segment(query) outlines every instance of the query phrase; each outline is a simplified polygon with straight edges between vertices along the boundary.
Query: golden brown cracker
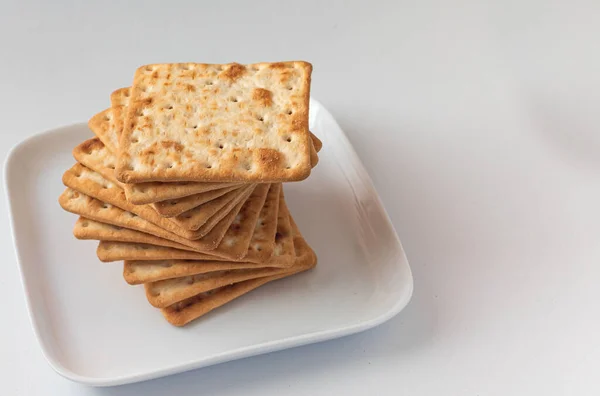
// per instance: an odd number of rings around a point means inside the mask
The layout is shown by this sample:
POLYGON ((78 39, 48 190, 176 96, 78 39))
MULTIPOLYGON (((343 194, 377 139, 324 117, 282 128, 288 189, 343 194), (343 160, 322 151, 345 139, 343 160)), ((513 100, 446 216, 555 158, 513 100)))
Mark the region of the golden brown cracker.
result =
POLYGON ((143 66, 136 71, 121 139, 116 171, 117 179, 128 184, 154 181, 263 182, 303 180, 311 171, 308 123, 308 117, 311 65, 305 62, 284 62, 276 64, 237 65, 167 64, 143 66), (265 103, 263 94, 257 99, 256 88, 273 92, 274 100, 265 103))

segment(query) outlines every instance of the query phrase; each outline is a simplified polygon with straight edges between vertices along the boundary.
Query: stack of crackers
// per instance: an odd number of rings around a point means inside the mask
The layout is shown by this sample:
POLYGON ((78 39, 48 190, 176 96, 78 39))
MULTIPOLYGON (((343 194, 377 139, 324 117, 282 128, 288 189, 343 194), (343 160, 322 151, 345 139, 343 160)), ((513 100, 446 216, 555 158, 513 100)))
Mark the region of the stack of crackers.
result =
POLYGON ((316 255, 303 238, 287 207, 282 183, 306 179, 317 162, 321 143, 308 129, 309 94, 312 66, 304 61, 245 65, 235 64, 212 65, 191 63, 146 65, 135 72, 132 86, 114 91, 110 96, 111 107, 92 117, 88 125, 96 136, 80 144, 72 151, 77 163, 63 175, 63 182, 67 187, 59 200, 61 207, 80 216, 74 228, 75 238, 99 240, 97 255, 102 262, 124 261, 123 278, 131 285, 144 284, 147 299, 172 325, 181 326, 266 283, 310 269, 316 265, 316 255))

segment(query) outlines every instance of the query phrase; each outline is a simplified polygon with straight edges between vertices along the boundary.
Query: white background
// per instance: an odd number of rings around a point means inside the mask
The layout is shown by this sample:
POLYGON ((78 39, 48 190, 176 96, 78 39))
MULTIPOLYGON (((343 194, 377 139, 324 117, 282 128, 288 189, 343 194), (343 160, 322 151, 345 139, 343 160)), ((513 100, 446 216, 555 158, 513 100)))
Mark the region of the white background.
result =
POLYGON ((5 201, 0 202, 2 269, 0 280, 0 393, 4 395, 267 395, 398 394, 423 395, 600 395, 600 306, 600 1, 366 1, 362 2, 192 1, 93 2, 57 0, 50 2, 2 2, 0 6, 0 155, 30 134, 86 119, 107 106, 110 91, 128 84, 137 65, 161 61, 240 62, 303 59, 314 63, 312 95, 330 109, 350 138, 374 180, 406 250, 415 278, 415 294, 409 306, 394 319, 372 331, 330 342, 233 362, 153 381, 115 388, 96 389, 74 384, 56 375, 44 360, 30 327, 10 237, 5 201))

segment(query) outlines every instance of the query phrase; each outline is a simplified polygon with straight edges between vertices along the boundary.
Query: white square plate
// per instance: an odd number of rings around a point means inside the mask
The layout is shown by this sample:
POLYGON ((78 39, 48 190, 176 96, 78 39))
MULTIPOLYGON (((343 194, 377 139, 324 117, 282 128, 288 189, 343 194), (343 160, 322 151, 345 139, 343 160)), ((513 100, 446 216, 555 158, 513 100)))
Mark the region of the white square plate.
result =
POLYGON ((240 358, 331 339, 365 330, 388 320, 406 306, 411 297, 413 284, 410 269, 399 240, 368 175, 343 132, 326 109, 313 99, 310 109, 310 128, 324 142, 319 164, 305 182, 285 184, 289 206, 303 234, 319 256, 318 266, 312 271, 266 285, 211 313, 184 328, 173 327, 165 321, 159 311, 148 305, 142 287, 128 286, 122 278, 122 265, 118 263, 100 263, 95 254, 96 242, 76 240, 71 233, 76 217, 62 210, 57 201, 64 188, 61 182, 62 173, 75 163, 70 153, 74 146, 92 136, 85 123, 52 130, 27 139, 12 150, 5 163, 5 179, 14 240, 32 325, 46 358, 58 373, 72 380, 93 385, 107 386, 145 380, 240 358))

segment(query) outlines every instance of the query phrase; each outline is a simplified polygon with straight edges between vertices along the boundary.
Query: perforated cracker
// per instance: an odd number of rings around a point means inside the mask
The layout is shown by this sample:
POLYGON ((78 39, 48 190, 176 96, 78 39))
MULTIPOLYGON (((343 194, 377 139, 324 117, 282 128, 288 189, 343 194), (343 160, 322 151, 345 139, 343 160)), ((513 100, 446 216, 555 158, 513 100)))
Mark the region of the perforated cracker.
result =
POLYGON ((162 238, 157 237, 149 234, 122 227, 100 222, 90 219, 84 217, 80 217, 74 226, 73 233, 77 239, 86 240, 95 240, 121 242, 147 244, 162 246, 191 251, 195 251, 184 245, 162 238))
MULTIPOLYGON (((130 186, 117 181, 114 173, 116 158, 100 140, 96 137, 85 141, 74 148, 73 153, 74 158, 83 165, 99 173, 105 178, 116 184, 126 191, 130 186)), ((208 186, 205 191, 181 198, 175 198, 162 202, 156 202, 153 206, 156 211, 164 217, 169 217, 176 216, 184 212, 192 209, 237 188, 241 189, 238 192, 241 196, 244 192, 241 188, 245 185, 226 183, 214 183, 224 187, 218 189, 208 186)), ((131 203, 140 204, 139 202, 134 202, 130 199, 126 199, 131 203)), ((185 192, 178 192, 170 195, 177 195, 185 192)), ((174 190, 179 187, 173 186, 174 190)))
POLYGON ((257 194, 254 201, 248 200, 241 209, 235 220, 224 236, 219 246, 211 254, 235 260, 244 259, 248 261, 262 262, 271 256, 274 241, 274 237, 277 218, 279 194, 281 187, 280 183, 272 184, 259 184, 256 190, 262 189, 261 194, 257 194), (249 247, 253 244, 262 247, 265 251, 263 256, 259 255, 251 258, 245 259, 249 252, 249 247), (271 244, 268 243, 269 236, 272 236, 271 244))
POLYGON ((240 213, 244 206, 246 201, 250 199, 251 195, 255 189, 255 187, 250 185, 247 189, 245 194, 239 199, 237 203, 233 202, 228 204, 221 213, 226 213, 224 217, 214 226, 207 223, 202 226, 199 231, 207 233, 200 240, 202 243, 205 251, 212 251, 217 248, 234 222, 238 214, 240 213), (202 230, 206 227, 211 229, 207 231, 202 230), (231 210, 229 208, 233 206, 231 210))
POLYGON ((241 269, 221 270, 178 278, 169 279, 145 284, 146 296, 151 305, 158 308, 164 308, 175 303, 198 294, 224 286, 252 279, 269 276, 280 275, 289 272, 289 269, 275 268, 260 268, 258 269, 241 269))
MULTIPOLYGON (((260 264, 266 267, 289 267, 293 262, 295 255, 294 251, 291 252, 291 256, 292 262, 290 262, 289 247, 294 247, 293 240, 293 233, 291 232, 290 223, 291 217, 286 217, 281 227, 278 220, 277 229, 280 234, 275 240, 275 251, 280 254, 274 254, 265 261, 264 258, 255 248, 260 245, 255 238, 260 238, 268 228, 262 233, 253 234, 248 251, 243 258, 235 258, 216 256, 223 251, 225 256, 227 256, 226 248, 210 251, 209 253, 220 260, 230 260, 238 262, 251 262, 260 264)), ((101 259, 107 260, 108 256, 112 261, 127 260, 157 260, 180 259, 189 259, 188 253, 178 249, 151 245, 145 245, 143 250, 134 244, 122 243, 111 243, 112 249, 109 256, 104 244, 100 244, 98 252, 103 255, 101 259)), ((265 214, 265 219, 271 216, 265 214)))
MULTIPOLYGON (((159 236, 176 241, 183 244, 190 243, 205 236, 209 232, 202 229, 196 232, 190 232, 179 227, 167 219, 162 217, 156 213, 154 209, 146 205, 135 205, 131 204, 125 199, 123 191, 115 184, 106 179, 99 174, 85 167, 80 164, 76 164, 63 175, 63 183, 67 186, 79 192, 115 206, 125 211, 130 212, 156 225, 168 233, 159 236), (174 238, 179 236, 179 240, 174 238), (183 240, 189 240, 184 243, 183 240)), ((225 230, 230 226, 226 224, 225 230)), ((219 225, 224 226, 220 221, 219 225)))
POLYGON ((116 90, 112 92, 110 96, 111 106, 114 107, 121 105, 128 105, 129 101, 130 93, 130 87, 125 87, 116 90))
POLYGON ((201 293, 169 306, 161 309, 162 314, 168 322, 176 326, 182 326, 231 301, 269 282, 296 274, 313 268, 317 262, 316 256, 299 233, 294 236, 295 251, 296 257, 293 266, 288 269, 288 272, 278 275, 263 277, 242 282, 201 293))
POLYGON ((168 279, 177 278, 216 271, 223 270, 258 268, 265 268, 261 264, 245 262, 217 261, 179 260, 139 260, 137 261, 127 260, 124 264, 123 276, 127 283, 134 285, 168 279))
POLYGON ((124 189, 128 201, 137 205, 162 202, 162 201, 175 200, 215 190, 233 186, 238 187, 243 184, 237 183, 204 183, 182 182, 165 183, 159 182, 150 182, 148 183, 126 184, 124 189))
MULTIPOLYGON (((127 199, 131 202, 137 204, 143 204, 156 202, 183 197, 194 194, 206 191, 210 189, 219 187, 219 183, 177 183, 173 183, 149 182, 150 183, 129 184, 125 185, 125 191, 127 199)), ((129 105, 130 87, 115 90, 111 95, 111 103, 112 107, 125 106, 129 105)), ((314 167, 318 162, 318 156, 315 154, 321 149, 322 145, 321 141, 313 134, 309 133, 311 140, 311 166, 314 167)))
MULTIPOLYGON (((223 237, 224 232, 220 226, 217 226, 202 239, 194 242, 201 244, 202 248, 198 251, 190 252, 176 248, 166 247, 162 243, 152 244, 146 244, 144 239, 139 240, 138 243, 114 242, 101 240, 97 252, 100 261, 142 260, 190 259, 191 260, 204 260, 208 257, 213 260, 217 260, 224 261, 228 260, 235 261, 241 261, 212 255, 210 251, 223 237), (209 248, 205 248, 208 244, 209 248)), ((231 224, 235 216, 239 211, 244 202, 240 202, 229 215, 220 222, 224 223, 231 224)), ((127 230, 113 230, 113 234, 121 233, 127 230)), ((113 235, 110 240, 118 239, 113 235)))
POLYGON ((117 153, 119 145, 118 138, 118 134, 112 129, 114 124, 110 124, 114 117, 113 108, 109 108, 93 116, 88 122, 88 126, 92 131, 104 144, 112 153, 117 153))
MULTIPOLYGON (((157 226, 120 209, 90 197, 79 191, 68 189, 61 195, 59 201, 64 209, 88 218, 104 222, 125 229, 121 230, 116 229, 112 230, 111 237, 104 240, 137 242, 165 246, 174 246, 168 242, 158 243, 154 237, 175 242, 179 245, 184 245, 186 250, 192 250, 209 254, 211 250, 217 247, 234 220, 252 189, 250 188, 237 205, 210 230, 201 238, 194 240, 189 240, 164 230, 157 226), (140 233, 127 232, 132 229, 139 230, 140 233)), ((86 187, 81 189, 85 191, 86 187)))
POLYGON ((247 255, 245 260, 252 261, 264 262, 264 266, 290 267, 294 262, 295 257, 293 232, 290 221, 291 217, 284 196, 283 185, 280 194, 276 231, 273 244, 272 255, 265 261, 263 254, 264 250, 260 247, 264 245, 256 239, 252 241, 247 255))
MULTIPOLYGON (((235 190, 238 196, 241 196, 244 192, 244 188, 236 186, 226 187, 227 188, 218 189, 177 199, 158 202, 152 204, 153 208, 163 217, 175 217, 200 206, 235 190)), ((235 195, 230 199, 235 201, 235 195)))
POLYGON ((122 188, 126 185, 117 180, 114 172, 116 161, 116 157, 111 153, 103 142, 97 137, 89 139, 76 146, 72 152, 73 156, 78 162, 91 169, 101 174, 105 178, 122 188))
MULTIPOLYGON (((252 184, 241 188, 241 193, 237 189, 229 192, 215 199, 198 206, 176 217, 168 219, 178 226, 191 231, 198 231, 211 217, 218 221, 235 206, 250 188, 254 189, 258 185, 252 184)), ((253 194, 260 192, 261 188, 257 188, 253 194)))
MULTIPOLYGON (((111 107, 124 106, 128 106, 129 102, 130 94, 130 87, 124 87, 126 88, 121 88, 114 91, 110 96, 111 100, 111 107)), ((321 150, 322 146, 321 140, 315 135, 311 131, 309 134, 311 139, 311 143, 314 147, 317 154, 321 150)), ((311 165, 314 167, 315 164, 311 165)))
POLYGON ((118 180, 129 183, 156 181, 255 181, 265 182, 301 180, 310 175, 310 141, 308 131, 308 113, 311 65, 304 62, 287 62, 271 64, 265 63, 245 66, 237 64, 219 65, 193 64, 168 64, 143 66, 136 71, 120 145, 120 151, 116 172, 118 180))
POLYGON ((101 262, 109 262, 129 260, 166 260, 170 259, 191 260, 208 260, 212 261, 219 260, 227 261, 228 260, 206 254, 160 246, 137 243, 106 241, 100 241, 97 250, 97 255, 101 262))
POLYGON ((163 229, 130 212, 125 211, 109 203, 105 203, 68 187, 59 198, 59 202, 62 208, 69 212, 109 225, 116 226, 110 233, 101 233, 97 228, 93 238, 90 234, 88 239, 130 242, 134 242, 174 247, 180 249, 207 252, 207 246, 214 247, 224 235, 236 214, 232 213, 209 233, 199 240, 188 240, 163 229))

